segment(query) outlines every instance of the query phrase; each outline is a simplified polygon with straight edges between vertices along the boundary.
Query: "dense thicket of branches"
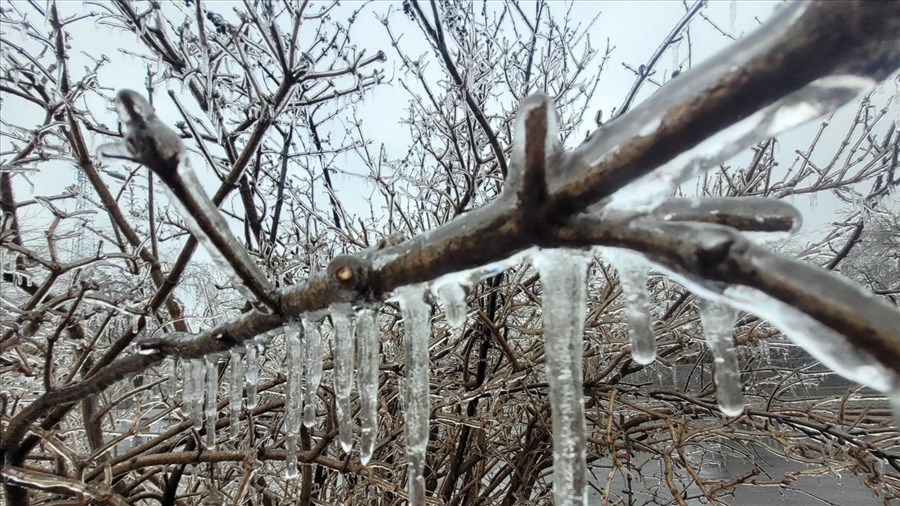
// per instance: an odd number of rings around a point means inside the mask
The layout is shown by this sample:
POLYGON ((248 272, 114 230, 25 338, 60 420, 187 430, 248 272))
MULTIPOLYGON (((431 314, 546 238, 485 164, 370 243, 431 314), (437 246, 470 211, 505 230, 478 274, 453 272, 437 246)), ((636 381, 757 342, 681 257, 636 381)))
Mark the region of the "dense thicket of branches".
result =
MULTIPOLYGON (((606 125, 592 104, 614 47, 594 48, 588 35, 593 26, 547 4, 404 1, 399 7, 374 3, 350 12, 330 3, 249 1, 232 4, 114 0, 67 13, 64 3, 12 2, 2 3, 0 194, 2 198, 0 352, 2 477, 8 502, 60 503, 60 498, 111 504, 260 504, 395 503, 405 500, 406 471, 400 384, 405 375, 400 311, 393 301, 380 306, 381 358, 378 447, 368 467, 338 445, 334 393, 328 379, 318 393, 319 424, 300 433, 301 478, 284 479, 284 345, 278 331, 284 321, 342 300, 379 303, 396 287, 502 259, 532 246, 620 246, 644 252, 687 278, 748 285, 796 306, 831 329, 847 332, 848 339, 897 375, 900 339, 889 321, 897 316, 896 172, 900 142, 889 101, 866 95, 849 123, 824 121, 809 146, 784 146, 770 133, 736 161, 723 162, 679 192, 711 197, 839 196, 849 213, 809 244, 784 246, 808 264, 854 279, 880 297, 872 300, 829 275, 820 278, 841 290, 796 294, 808 271, 758 272, 752 260, 777 258, 762 247, 732 248, 711 260, 705 245, 674 227, 666 240, 631 225, 632 215, 604 220, 576 215, 713 134, 825 76, 850 74, 883 80, 900 65, 897 4, 800 9, 796 25, 783 20, 779 38, 743 40, 740 69, 714 64, 691 74, 691 23, 713 23, 700 3, 687 7, 652 59, 634 69, 635 83, 606 125), (227 276, 212 268, 147 167, 97 158, 96 147, 124 135, 110 108, 121 79, 107 56, 82 47, 97 28, 124 46, 102 49, 115 59, 121 53, 166 122, 181 134, 197 172, 257 265, 280 292, 272 316, 253 311, 227 276), (204 435, 180 410, 184 360, 221 352, 258 335, 271 341, 262 362, 259 406, 243 412, 239 437, 229 437, 227 360, 223 358, 215 449, 203 449, 204 435), (382 89, 406 93, 401 156, 371 140, 380 127, 361 120, 382 89), (551 96, 567 155, 546 152, 540 133, 551 113, 539 105, 520 112, 526 129, 515 130, 520 101, 535 91, 551 96), (358 24, 387 33, 386 47, 367 46, 358 24), (660 56, 679 51, 677 77, 660 56), (654 89, 657 109, 634 109, 654 89), (499 198, 505 182, 518 181, 522 189, 499 198), (523 167, 510 166, 524 140, 523 167), (644 128, 667 113, 659 128, 644 128)), ((597 257, 590 270, 583 373, 592 493, 616 504, 684 503, 698 497, 724 502, 739 488, 763 484, 791 488, 798 476, 850 473, 885 503, 900 497, 898 434, 886 400, 832 375, 763 320, 742 313, 735 332, 747 409, 739 418, 726 418, 716 408, 712 361, 699 326, 696 296, 661 273, 649 279, 660 358, 648 367, 631 361, 617 273, 597 257), (723 476, 708 472, 724 453, 756 464, 750 472, 723 476), (791 471, 771 473, 768 461, 786 462, 791 471)), ((454 333, 440 310, 435 311, 431 349, 431 429, 425 478, 430 497, 440 504, 520 504, 549 502, 552 443, 541 325, 541 282, 532 268, 518 265, 473 286, 465 329, 454 333)), ((730 246, 745 244, 733 229, 716 229, 730 246)), ((756 224, 763 232, 786 231, 792 222, 756 224)), ((723 225, 751 226, 724 212, 723 225)), ((325 372, 332 370, 331 349, 325 350, 325 372)))

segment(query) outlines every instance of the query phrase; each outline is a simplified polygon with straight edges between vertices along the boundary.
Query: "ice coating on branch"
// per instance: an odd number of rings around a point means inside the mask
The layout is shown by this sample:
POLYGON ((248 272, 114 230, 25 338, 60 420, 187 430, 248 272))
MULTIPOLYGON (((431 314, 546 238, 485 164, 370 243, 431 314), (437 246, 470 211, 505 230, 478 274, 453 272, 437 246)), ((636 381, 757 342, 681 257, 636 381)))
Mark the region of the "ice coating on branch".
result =
POLYGON ((693 223, 709 223, 729 226, 740 230, 743 236, 757 243, 773 243, 792 237, 802 226, 802 217, 800 211, 786 200, 756 197, 713 197, 689 198, 670 198, 663 201, 652 211, 652 215, 666 221, 683 221, 693 223))
POLYGON ((656 268, 665 273, 699 296, 730 305, 734 308, 752 313, 770 322, 795 343, 802 347, 811 355, 833 371, 848 379, 868 386, 882 392, 896 392, 900 384, 896 375, 871 355, 850 345, 846 338, 838 333, 797 309, 753 288, 742 286, 729 286, 723 290, 714 285, 707 284, 669 269, 662 264, 655 264, 656 268))
POLYGON ((335 334, 334 339, 334 382, 340 443, 345 452, 349 452, 352 447, 353 424, 352 417, 352 408, 350 397, 352 391, 355 345, 354 327, 352 322, 353 312, 352 306, 348 303, 333 303, 330 308, 330 312, 335 334))
POLYGON ((700 304, 700 316, 707 343, 714 358, 716 392, 718 405, 723 413, 728 416, 738 416, 743 410, 743 400, 740 375, 740 367, 733 343, 732 337, 736 311, 728 305, 718 302, 703 299, 700 304))
POLYGON ((260 296, 270 300, 272 286, 250 257, 248 252, 236 239, 216 206, 209 197, 191 168, 179 135, 158 118, 152 105, 140 94, 130 90, 119 90, 115 100, 115 106, 125 131, 125 138, 122 144, 101 146, 100 151, 101 156, 120 159, 124 158, 144 164, 160 177, 172 203, 178 210, 191 232, 204 247, 217 264, 230 278, 235 287, 260 311, 271 312, 271 308, 260 301, 260 296))
POLYGON ((430 372, 429 363, 429 343, 431 336, 431 306, 424 301, 425 291, 422 285, 400 287, 396 292, 404 322, 405 377, 404 404, 404 430, 407 448, 409 504, 420 505, 425 503, 425 488, 424 473, 430 414, 429 385, 430 372))
POLYGON ((539 152, 527 146, 528 129, 532 128, 532 135, 540 135, 536 140, 542 144, 540 150, 544 156, 543 160, 545 173, 548 177, 554 177, 558 164, 549 163, 563 152, 559 141, 558 122, 554 103, 550 97, 542 94, 532 94, 521 101, 515 120, 513 140, 509 167, 505 182, 504 191, 519 191, 523 180, 523 174, 526 170, 526 164, 529 163, 528 156, 539 152), (529 117, 533 114, 537 114, 539 119, 541 107, 546 109, 546 121, 529 122, 529 117))
POLYGON ((215 429, 217 418, 218 365, 218 359, 211 356, 205 364, 206 399, 205 403, 206 433, 205 445, 207 449, 211 449, 215 447, 216 438, 215 429))
POLYGON ((303 422, 306 427, 312 427, 316 421, 316 396, 323 374, 323 369, 321 321, 303 318, 302 322, 306 343, 304 354, 307 376, 305 396, 306 400, 303 416, 303 422))
POLYGON ((217 240, 224 245, 228 256, 222 253, 216 243, 200 225, 193 214, 199 211, 189 209, 179 198, 180 194, 165 184, 164 188, 170 201, 176 209, 190 231, 209 254, 215 263, 226 275, 235 288, 257 309, 265 313, 271 313, 271 309, 259 299, 236 271, 229 258, 235 259, 248 271, 261 280, 266 280, 249 255, 246 248, 237 241, 218 209, 209 198, 193 171, 187 164, 185 158, 185 163, 181 164, 178 171, 184 190, 202 211, 204 215, 220 233, 221 237, 217 240))
POLYGON ((465 324, 467 311, 466 294, 465 290, 461 284, 455 282, 451 279, 434 283, 431 288, 431 293, 438 298, 444 307, 445 312, 448 325, 455 331, 458 332, 462 330, 465 324))
POLYGON ((543 250, 533 255, 533 264, 540 276, 543 286, 542 296, 546 370, 552 411, 554 500, 557 506, 581 505, 586 503, 586 445, 582 369, 584 320, 586 316, 586 279, 590 258, 582 253, 560 250, 543 250))
POLYGON ((866 93, 876 88, 879 83, 871 78, 851 75, 833 75, 821 78, 811 83, 797 92, 787 96, 776 104, 773 117, 769 120, 764 137, 772 136, 833 111, 840 105, 859 95, 866 93))
POLYGON ((742 286, 730 286, 723 292, 727 300, 740 309, 753 313, 769 321, 793 341, 802 347, 812 356, 837 373, 851 380, 868 386, 882 392, 892 392, 900 386, 898 379, 894 373, 869 354, 851 346, 845 337, 791 306, 769 296, 759 290, 742 286))
POLYGON ((259 379, 259 363, 258 354, 259 350, 256 343, 250 343, 247 347, 245 353, 245 371, 246 401, 246 405, 249 410, 257 408, 257 390, 259 379))
POLYGON ((460 286, 464 293, 472 288, 480 281, 487 278, 501 273, 510 268, 530 259, 531 255, 538 249, 530 248, 519 252, 505 259, 470 269, 447 274, 436 279, 431 284, 431 293, 437 297, 442 298, 436 290, 448 284, 455 284, 460 286))
POLYGON ((380 357, 379 352, 379 338, 376 318, 377 312, 370 308, 363 308, 356 313, 356 332, 359 356, 358 361, 358 385, 360 404, 360 460, 363 465, 367 465, 372 456, 377 438, 378 421, 377 414, 380 357))
POLYGON ((229 434, 232 439, 237 438, 240 434, 240 416, 243 397, 244 371, 243 364, 243 357, 238 349, 232 348, 230 352, 229 404, 230 418, 229 434))
POLYGON ((303 371, 301 343, 301 325, 299 321, 291 320, 284 324, 285 346, 285 365, 287 376, 285 391, 285 418, 284 423, 286 439, 286 477, 293 478, 298 476, 297 461, 297 438, 302 426, 302 409, 303 397, 301 387, 303 376, 303 371))
MULTIPOLYGON (((830 112, 851 99, 874 88, 878 83, 869 78, 849 75, 823 77, 767 107, 724 129, 646 175, 619 189, 603 204, 603 209, 611 212, 622 211, 644 212, 652 210, 673 193, 677 186, 690 178, 698 176, 741 152, 766 137, 771 137, 830 112)), ((653 121, 649 111, 636 110, 629 114, 640 120, 639 126, 653 121)))
POLYGON ((646 284, 650 271, 650 265, 640 256, 626 251, 609 248, 603 248, 601 253, 618 271, 624 299, 633 359, 636 363, 644 365, 652 363, 656 357, 656 341, 653 331, 652 323, 651 306, 646 284))

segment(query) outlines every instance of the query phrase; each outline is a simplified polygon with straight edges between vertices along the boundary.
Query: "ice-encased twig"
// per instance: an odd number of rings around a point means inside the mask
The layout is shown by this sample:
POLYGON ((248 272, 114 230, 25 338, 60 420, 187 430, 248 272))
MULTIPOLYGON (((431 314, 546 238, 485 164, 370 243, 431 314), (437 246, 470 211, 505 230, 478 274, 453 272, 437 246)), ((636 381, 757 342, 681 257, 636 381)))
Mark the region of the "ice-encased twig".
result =
MULTIPOLYGON (((897 392, 900 382, 898 375, 878 358, 863 348, 852 345, 847 338, 804 312, 757 289, 740 285, 724 285, 699 279, 692 275, 674 270, 669 266, 658 261, 652 261, 657 268, 671 277, 699 296, 730 305, 734 308, 752 313, 770 322, 793 341, 830 369, 844 377, 882 392, 897 392)), ((794 262, 794 269, 789 273, 784 272, 784 266, 772 265, 763 258, 752 260, 758 267, 768 269, 770 274, 777 272, 799 278, 809 289, 833 291, 829 296, 840 296, 843 287, 848 289, 853 287, 829 272, 817 281, 811 278, 810 266, 794 262)), ((883 318, 890 318, 890 309, 874 307, 866 308, 856 306, 853 301, 853 309, 863 314, 871 324, 884 324, 883 318)), ((881 302, 873 299, 871 306, 880 306, 881 302)))
POLYGON ((672 198, 664 200, 651 214, 666 221, 687 221, 695 223, 709 223, 727 226, 740 230, 743 236, 758 242, 773 242, 786 239, 794 235, 802 226, 802 218, 798 209, 784 200, 756 197, 702 197, 698 198, 672 198))
POLYGON ((373 309, 363 308, 357 312, 356 317, 357 326, 356 331, 359 355, 358 364, 358 385, 360 404, 360 460, 363 465, 367 465, 371 458, 376 443, 378 425, 377 412, 379 377, 379 365, 380 361, 378 328, 376 318, 377 313, 373 309))
POLYGON ((543 250, 534 255, 534 265, 540 275, 543 286, 542 298, 545 346, 545 359, 552 414, 553 438, 553 461, 554 499, 557 506, 579 505, 586 503, 586 444, 584 410, 582 361, 583 353, 582 345, 587 302, 586 279, 590 258, 582 253, 559 250, 543 250))
POLYGON ((603 255, 614 266, 618 272, 625 302, 625 309, 629 327, 629 334, 632 350, 632 358, 636 363, 644 365, 652 363, 656 356, 656 340, 653 332, 650 300, 646 285, 650 270, 649 264, 640 257, 629 252, 612 249, 603 249, 603 255))
POLYGON ((316 420, 316 396, 323 374, 323 369, 321 321, 304 318, 302 322, 306 343, 304 354, 305 358, 306 378, 305 404, 303 416, 303 422, 306 427, 312 427, 316 420))
POLYGON ((404 343, 406 371, 404 397, 405 408, 404 413, 405 421, 404 430, 407 449, 409 505, 422 505, 425 501, 425 487, 424 474, 430 413, 429 386, 430 373, 429 366, 429 343, 431 335, 431 306, 424 301, 425 289, 420 285, 398 288, 397 293, 404 322, 404 343))
POLYGON ((738 416, 743 410, 743 398, 742 394, 739 362, 733 344, 732 337, 736 311, 726 304, 709 300, 703 300, 700 304, 700 315, 706 340, 714 359, 717 402, 722 412, 728 416, 738 416))
POLYGON ((352 320, 353 312, 351 305, 347 303, 336 303, 331 305, 330 312, 335 334, 334 339, 334 383, 340 443, 345 452, 349 452, 352 447, 353 424, 352 417, 352 407, 350 399, 352 388, 353 378, 355 338, 352 320))
MULTIPOLYGON (((130 90, 119 90, 115 101, 117 112, 126 132, 124 147, 133 159, 149 167, 163 182, 172 202, 191 231, 221 269, 228 274, 237 289, 262 312, 271 312, 278 304, 272 286, 246 250, 236 239, 216 206, 208 196, 191 168, 179 135, 157 118, 154 109, 142 95, 130 90)), ((101 154, 113 158, 122 158, 115 154, 117 147, 101 147, 101 154)))
POLYGON ((776 135, 832 111, 839 105, 858 95, 875 88, 877 82, 870 78, 846 75, 824 77, 788 95, 769 106, 719 132, 679 155, 655 170, 619 189, 603 205, 603 209, 621 211, 650 211, 672 194, 677 186, 692 177, 696 177, 755 144, 761 139, 776 135))

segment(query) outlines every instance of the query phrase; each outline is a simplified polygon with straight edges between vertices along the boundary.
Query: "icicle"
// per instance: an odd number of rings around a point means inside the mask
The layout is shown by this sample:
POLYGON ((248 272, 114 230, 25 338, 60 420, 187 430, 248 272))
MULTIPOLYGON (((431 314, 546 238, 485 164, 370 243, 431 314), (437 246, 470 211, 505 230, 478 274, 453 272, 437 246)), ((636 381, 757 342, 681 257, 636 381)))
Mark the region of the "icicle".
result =
POLYGON ((206 429, 206 448, 211 449, 215 447, 216 439, 215 429, 217 418, 217 401, 218 379, 218 359, 211 357, 205 364, 206 380, 206 402, 205 407, 206 429))
POLYGON ((740 368, 732 340, 733 329, 736 313, 732 308, 724 304, 707 300, 703 300, 700 305, 700 315, 707 343, 714 358, 717 402, 722 412, 728 416, 738 416, 744 410, 740 376, 740 368))
POLYGON ((586 444, 584 410, 582 361, 583 353, 582 343, 586 310, 586 277, 590 259, 583 254, 561 250, 545 250, 535 255, 534 265, 540 275, 543 286, 543 309, 546 374, 548 380, 552 414, 553 438, 553 462, 554 498, 556 506, 580 505, 586 503, 586 444))
POLYGON ((192 369, 193 365, 192 361, 186 360, 181 360, 181 373, 183 384, 181 398, 181 410, 185 417, 189 418, 193 416, 194 408, 193 404, 194 394, 193 374, 192 369))
POLYGON ((432 294, 439 298, 444 307, 448 325, 456 332, 460 332, 465 325, 467 308, 466 301, 466 292, 462 285, 456 282, 450 281, 434 284, 431 289, 432 294))
POLYGON ((305 352, 306 360, 307 382, 307 389, 305 393, 306 403, 303 416, 303 422, 306 427, 312 427, 316 421, 316 404, 317 392, 323 375, 321 322, 303 319, 302 322, 306 340, 305 352))
POLYGON ((259 379, 259 372, 258 348, 256 342, 251 342, 247 347, 245 353, 245 375, 246 373, 245 383, 247 395, 246 402, 247 410, 256 409, 258 401, 257 390, 259 379))
POLYGON ((366 308, 357 312, 356 320, 357 324, 356 332, 358 344, 359 357, 358 362, 358 384, 360 404, 360 459, 363 465, 367 465, 371 458, 377 437, 377 396, 379 383, 379 338, 375 310, 366 308))
POLYGON ((895 112, 894 129, 900 132, 900 76, 898 76, 894 79, 895 91, 892 105, 895 112))
POLYGON ((284 366, 287 372, 285 408, 287 419, 285 423, 288 432, 298 432, 301 425, 301 421, 303 397, 302 386, 304 375, 303 353, 301 342, 301 335, 302 327, 299 321, 289 321, 284 324, 284 329, 286 352, 284 366))
POLYGON ((297 437, 302 426, 302 413, 303 393, 301 387, 303 376, 302 354, 300 337, 301 327, 300 321, 288 321, 284 326, 286 353, 285 367, 287 371, 287 377, 285 401, 285 419, 284 423, 286 438, 286 474, 288 478, 294 478, 298 475, 297 464, 297 437))
POLYGON ((646 285, 650 270, 649 265, 638 256, 625 251, 612 250, 607 248, 603 250, 603 254, 613 265, 618 272, 625 302, 625 309, 629 326, 629 333, 632 350, 632 358, 636 363, 645 365, 654 362, 656 355, 656 342, 652 327, 650 300, 646 285))
POLYGON ((336 303, 331 305, 330 310, 334 331, 334 386, 335 390, 340 443, 345 452, 349 452, 352 447, 353 426, 352 415, 352 406, 350 400, 353 378, 355 338, 352 318, 353 314, 351 305, 347 303, 336 303))
POLYGON ((285 473, 285 477, 288 479, 296 479, 299 475, 297 453, 297 436, 294 434, 289 434, 286 438, 286 450, 285 473))
POLYGON ((193 359, 191 364, 192 384, 192 416, 194 424, 194 429, 199 431, 203 427, 204 409, 204 403, 206 370, 205 361, 202 359, 193 359))
POLYGON ((397 292, 404 323, 405 372, 404 411, 405 422, 404 429, 407 449, 409 505, 420 505, 425 503, 425 490, 424 471, 427 447, 430 411, 429 386, 430 371, 428 350, 431 333, 431 306, 424 301, 424 288, 420 285, 401 287, 397 292))
POLYGON ((303 325, 298 321, 287 321, 284 326, 286 353, 285 367, 287 371, 287 378, 285 402, 285 419, 284 424, 286 436, 285 447, 286 451, 285 474, 286 479, 296 479, 299 475, 297 453, 297 438, 302 427, 303 385, 304 374, 303 353, 300 337, 303 325))
POLYGON ((240 434, 240 418, 243 395, 244 374, 243 359, 239 350, 233 348, 230 353, 230 367, 229 396, 230 424, 230 437, 235 440, 240 434))

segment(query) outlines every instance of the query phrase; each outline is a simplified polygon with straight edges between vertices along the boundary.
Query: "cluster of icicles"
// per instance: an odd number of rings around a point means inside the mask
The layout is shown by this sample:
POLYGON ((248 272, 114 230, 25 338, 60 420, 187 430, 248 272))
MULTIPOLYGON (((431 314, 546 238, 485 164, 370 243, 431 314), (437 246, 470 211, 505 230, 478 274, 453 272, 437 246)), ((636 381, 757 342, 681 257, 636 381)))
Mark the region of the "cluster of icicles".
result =
MULTIPOLYGON (((405 330, 404 343, 405 373, 403 395, 410 504, 423 504, 425 495, 424 469, 430 416, 429 387, 429 344, 431 337, 431 307, 426 300, 428 290, 443 305, 449 327, 459 332, 466 320, 466 291, 477 281, 528 258, 543 279, 543 304, 546 368, 552 412, 554 458, 553 475, 556 505, 582 504, 586 491, 586 445, 582 373, 582 343, 587 304, 586 279, 592 257, 588 252, 571 250, 530 250, 504 261, 474 270, 445 276, 428 285, 403 286, 395 295, 400 304, 405 330)), ((377 439, 377 396, 379 376, 380 346, 375 307, 356 308, 342 302, 329 307, 333 331, 333 384, 336 400, 340 444, 347 453, 352 449, 354 424, 351 394, 355 379, 359 400, 359 449, 362 464, 370 462, 377 439)), ((316 423, 316 393, 323 376, 323 313, 287 322, 283 327, 286 371, 285 404, 286 477, 298 477, 297 440, 302 424, 309 427, 316 423)), ((651 325, 646 279, 651 265, 637 254, 608 248, 596 249, 619 270, 623 290, 633 358, 642 365, 654 361, 657 347, 651 325)), ((718 402, 722 412, 733 417, 743 410, 739 365, 730 339, 736 312, 718 301, 703 301, 700 315, 714 359, 718 402)), ((206 445, 214 448, 217 405, 218 358, 192 360, 185 364, 183 406, 199 430, 206 423, 206 445)), ((229 384, 230 436, 237 437, 241 431, 241 408, 254 409, 258 403, 259 358, 264 349, 262 341, 254 341, 242 351, 231 351, 229 384)))

